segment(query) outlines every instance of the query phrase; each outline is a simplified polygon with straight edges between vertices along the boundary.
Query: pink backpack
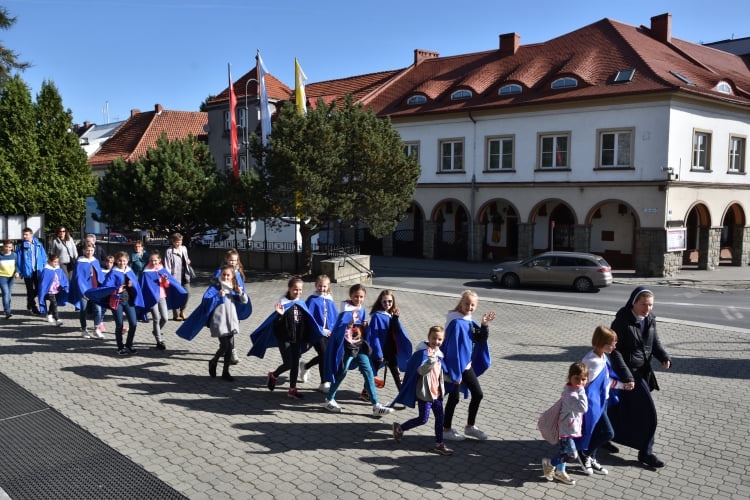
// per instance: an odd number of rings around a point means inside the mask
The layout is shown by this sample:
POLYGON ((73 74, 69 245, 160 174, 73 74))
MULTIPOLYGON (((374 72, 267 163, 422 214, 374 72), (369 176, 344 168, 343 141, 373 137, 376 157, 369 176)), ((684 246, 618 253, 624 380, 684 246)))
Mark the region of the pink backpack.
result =
POLYGON ((562 405, 562 398, 560 398, 548 409, 540 415, 537 422, 537 426, 543 438, 551 444, 557 444, 559 440, 559 421, 562 405))

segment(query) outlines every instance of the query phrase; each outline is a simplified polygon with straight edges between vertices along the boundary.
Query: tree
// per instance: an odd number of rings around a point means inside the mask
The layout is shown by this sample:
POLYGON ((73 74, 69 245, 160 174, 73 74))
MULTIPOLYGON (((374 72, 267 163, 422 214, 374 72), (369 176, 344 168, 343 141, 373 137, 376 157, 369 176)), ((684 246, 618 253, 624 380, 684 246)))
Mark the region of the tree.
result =
POLYGON ((346 96, 340 107, 336 102, 326 105, 322 100, 304 116, 299 116, 291 103, 284 103, 275 122, 268 149, 264 150, 256 141, 254 148, 259 175, 247 197, 252 201, 255 217, 296 218, 302 240, 302 254, 305 273, 312 272, 312 237, 331 223, 339 222, 353 227, 365 223, 375 237, 381 237, 393 230, 412 201, 420 171, 416 160, 406 156, 401 139, 388 119, 380 119, 373 112, 354 102, 351 96, 346 96))
POLYGON ((31 215, 40 213, 45 192, 44 179, 44 172, 41 166, 36 134, 35 117, 35 109, 31 99, 30 89, 17 74, 16 75, 6 82, 0 93, 0 173, 2 190, 0 190, 0 205, 6 214, 24 214, 31 215))
POLYGON ((60 225, 71 227, 79 227, 85 218, 85 198, 94 194, 96 186, 96 179, 88 162, 86 152, 81 148, 77 135, 72 132, 73 123, 72 112, 63 108, 62 100, 57 89, 52 82, 44 81, 36 102, 37 144, 44 174, 44 183, 46 190, 41 209, 46 215, 47 228, 53 228, 60 225))
MULTIPOLYGON (((9 80, 12 70, 16 69, 22 71, 31 66, 26 62, 20 62, 16 53, 0 44, 0 88, 3 88, 5 83, 9 80)), ((10 17, 8 9, 0 5, 0 30, 9 30, 16 21, 16 17, 10 17)))
POLYGON ((95 198, 101 213, 100 219, 113 227, 148 227, 161 232, 181 232, 189 245, 192 236, 216 228, 222 228, 231 217, 232 201, 230 180, 226 174, 217 172, 207 145, 191 135, 187 138, 169 141, 164 132, 156 143, 156 147, 149 149, 144 157, 134 162, 126 162, 121 158, 114 161, 100 180, 95 198))

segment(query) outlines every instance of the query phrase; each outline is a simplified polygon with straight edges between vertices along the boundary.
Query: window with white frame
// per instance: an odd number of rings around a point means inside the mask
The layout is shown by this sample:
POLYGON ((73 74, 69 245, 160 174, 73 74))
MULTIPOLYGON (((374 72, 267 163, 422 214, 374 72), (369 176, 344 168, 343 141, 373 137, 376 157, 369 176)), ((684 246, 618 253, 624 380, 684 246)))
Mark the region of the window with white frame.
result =
POLYGON ((539 160, 538 167, 541 169, 566 169, 570 167, 569 160, 569 155, 570 133, 557 133, 553 134, 539 134, 539 160))
POLYGON ((694 131, 693 140, 692 163, 690 168, 697 170, 710 170, 711 164, 710 166, 711 133, 704 131, 694 131))
POLYGON ((227 131, 231 130, 231 124, 230 113, 227 109, 227 111, 224 111, 224 130, 227 131))
POLYGON ((598 159, 598 168, 626 168, 633 167, 633 145, 634 129, 626 129, 624 130, 600 130, 598 146, 599 150, 598 159))
POLYGON ((463 171, 464 167, 464 140, 452 139, 450 140, 441 140, 439 144, 440 150, 440 171, 444 172, 459 171, 463 171))
POLYGON ((487 151, 486 168, 488 171, 507 170, 514 170, 514 136, 506 136, 504 137, 492 137, 487 139, 486 153, 487 151))
POLYGON ((408 142, 404 144, 404 151, 407 157, 413 157, 419 162, 420 157, 419 152, 420 154, 420 144, 417 142, 408 142))
POLYGON ((238 111, 238 117, 237 126, 244 129, 247 125, 247 110, 244 108, 239 108, 238 111))
POLYGON ((468 90, 462 89, 463 90, 458 90, 452 93, 451 96, 451 100, 461 100, 468 99, 472 97, 472 92, 468 90))
POLYGON ((501 95, 506 95, 519 94, 523 91, 521 85, 515 84, 506 84, 499 89, 498 94, 501 95))
POLYGON ((225 169, 230 172, 234 171, 233 170, 233 166, 232 157, 231 155, 225 155, 225 169))
POLYGON ((418 105, 423 104, 427 102, 427 100, 426 96, 422 95, 414 95, 410 97, 409 97, 407 101, 407 105, 418 105))
POLYGON ((578 82, 577 79, 570 77, 563 77, 557 79, 552 82, 551 87, 553 89, 573 88, 578 86, 578 82))
POLYGON ((746 142, 746 137, 730 136, 729 151, 729 158, 728 171, 734 173, 745 173, 745 168, 746 142))

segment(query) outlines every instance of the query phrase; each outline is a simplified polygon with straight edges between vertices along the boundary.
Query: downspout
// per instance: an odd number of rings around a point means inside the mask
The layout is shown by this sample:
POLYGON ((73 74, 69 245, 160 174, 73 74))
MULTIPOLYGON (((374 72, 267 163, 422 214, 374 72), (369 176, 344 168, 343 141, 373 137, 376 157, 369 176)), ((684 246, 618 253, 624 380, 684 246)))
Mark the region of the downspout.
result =
POLYGON ((472 169, 473 167, 471 182, 469 225, 469 253, 470 261, 473 261, 474 253, 474 227, 475 207, 476 175, 476 126, 477 122, 472 115, 471 110, 468 110, 468 118, 473 122, 472 145, 472 169))

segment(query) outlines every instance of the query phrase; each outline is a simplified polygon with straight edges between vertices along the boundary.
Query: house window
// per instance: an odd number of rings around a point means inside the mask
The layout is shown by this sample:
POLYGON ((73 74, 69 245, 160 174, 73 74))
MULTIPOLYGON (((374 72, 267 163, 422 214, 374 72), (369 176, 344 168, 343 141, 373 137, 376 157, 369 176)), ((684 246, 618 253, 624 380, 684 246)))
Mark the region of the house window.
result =
POLYGON ((463 171, 464 167, 464 145, 463 140, 444 140, 440 142, 440 171, 444 172, 459 171, 463 171))
POLYGON ((633 158, 633 142, 634 130, 630 129, 631 130, 599 131, 599 141, 598 168, 624 168, 633 167, 632 156, 633 158))
POLYGON ((578 86, 578 83, 576 79, 571 77, 563 77, 556 80, 552 82, 551 87, 553 89, 573 88, 578 86))
POLYGON ((499 137, 497 138, 489 138, 487 141, 487 159, 486 166, 487 170, 514 170, 514 137, 499 137))
POLYGON ((225 169, 230 172, 234 171, 233 170, 233 166, 232 157, 231 155, 225 155, 225 169))
POLYGON ((717 84, 716 89, 718 92, 731 95, 732 93, 732 88, 730 84, 725 81, 721 81, 717 84))
POLYGON ((410 97, 409 97, 407 101, 407 105, 418 105, 426 103, 427 99, 425 96, 421 95, 414 95, 410 97))
POLYGON ((710 170, 710 151, 711 133, 700 131, 695 131, 693 138, 693 145, 692 164, 691 168, 697 170, 710 170))
POLYGON ((227 110, 228 111, 224 111, 224 130, 228 132, 231 128, 230 112, 227 110))
POLYGON ((569 143, 570 136, 567 132, 563 134, 540 134, 539 139, 539 169, 548 169, 569 168, 569 143))
POLYGON ((614 83, 624 83, 632 81, 635 74, 635 68, 624 70, 619 70, 616 74, 614 79, 614 83))
POLYGON ((522 87, 517 84, 508 84, 501 87, 498 92, 499 95, 505 95, 518 94, 522 92, 522 87))
POLYGON ((419 163, 419 151, 420 147, 419 143, 404 143, 404 152, 407 157, 414 157, 419 163))
POLYGON ((247 110, 244 108, 240 108, 238 111, 238 119, 237 126, 241 128, 246 128, 247 118, 247 110))
POLYGON ((451 94, 451 100, 459 100, 468 99, 472 97, 472 92, 468 90, 457 90, 451 94))
POLYGON ((730 138, 729 160, 728 171, 734 173, 745 173, 745 167, 746 141, 744 137, 732 136, 730 138))

